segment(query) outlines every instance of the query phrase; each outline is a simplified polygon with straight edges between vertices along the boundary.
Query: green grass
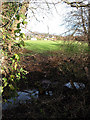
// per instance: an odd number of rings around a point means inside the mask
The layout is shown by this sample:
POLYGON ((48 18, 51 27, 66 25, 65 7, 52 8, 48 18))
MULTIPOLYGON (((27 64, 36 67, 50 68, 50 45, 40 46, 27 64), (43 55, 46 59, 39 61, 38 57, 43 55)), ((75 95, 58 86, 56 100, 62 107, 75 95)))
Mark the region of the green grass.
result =
POLYGON ((39 41, 25 41, 25 46, 26 44, 25 48, 32 51, 36 52, 41 53, 48 51, 54 51, 59 50, 59 47, 57 46, 58 44, 57 43, 52 41, 48 41, 40 40, 41 41, 37 40, 39 41))
POLYGON ((70 41, 46 41, 42 40, 34 41, 27 40, 26 42, 25 40, 25 48, 28 50, 32 51, 36 53, 40 53, 51 52, 59 51, 72 54, 77 53, 86 52, 88 49, 88 44, 83 42, 79 42, 75 41, 76 42, 70 41))

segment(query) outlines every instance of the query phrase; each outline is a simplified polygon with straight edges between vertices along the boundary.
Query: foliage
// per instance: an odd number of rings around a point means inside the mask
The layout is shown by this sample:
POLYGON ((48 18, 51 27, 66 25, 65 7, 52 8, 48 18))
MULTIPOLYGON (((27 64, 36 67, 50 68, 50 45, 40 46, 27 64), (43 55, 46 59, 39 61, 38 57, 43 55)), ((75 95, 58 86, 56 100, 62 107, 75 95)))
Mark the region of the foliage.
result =
POLYGON ((25 15, 23 15, 19 14, 20 8, 22 7, 21 3, 11 2, 4 2, 2 6, 3 10, 2 11, 2 29, 0 29, 0 30, 2 34, 2 53, 4 57, 4 62, 2 66, 2 70, 4 74, 3 76, 2 74, 3 79, 2 77, 3 82, 2 80, 2 86, 3 96, 4 98, 9 97, 11 97, 16 92, 17 88, 17 84, 19 80, 23 77, 24 77, 27 72, 20 66, 20 57, 18 53, 17 54, 17 50, 19 53, 19 49, 23 46, 24 46, 24 42, 23 39, 25 35, 23 34, 25 33, 21 33, 20 25, 21 23, 23 24, 27 23, 25 21, 25 15), (16 41, 15 43, 16 36, 17 38, 16 34, 18 33, 19 35, 19 39, 20 39, 18 43, 16 41), (20 22, 20 17, 23 20, 21 21, 20 22))
POLYGON ((6 73, 5 77, 4 75, 2 79, 3 85, 2 90, 4 94, 3 93, 3 98, 5 96, 6 97, 10 97, 14 95, 15 95, 17 89, 17 85, 20 79, 24 78, 25 80, 25 74, 28 72, 26 71, 21 67, 20 66, 20 58, 18 54, 14 54, 10 59, 10 60, 7 64, 7 65, 3 67, 3 68, 6 73), (10 93, 9 94, 9 90, 7 94, 6 91, 7 89, 10 89, 10 93), (3 91, 4 89, 5 91, 3 91), (9 72, 6 72, 7 71, 9 72))

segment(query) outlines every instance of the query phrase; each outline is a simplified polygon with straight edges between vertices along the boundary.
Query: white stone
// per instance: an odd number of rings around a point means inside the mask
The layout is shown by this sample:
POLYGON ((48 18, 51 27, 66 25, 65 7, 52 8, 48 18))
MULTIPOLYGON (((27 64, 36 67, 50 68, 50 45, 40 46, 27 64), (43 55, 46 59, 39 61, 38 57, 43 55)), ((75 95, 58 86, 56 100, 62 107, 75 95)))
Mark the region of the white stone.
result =
MULTIPOLYGON (((74 82, 74 87, 75 85, 76 89, 84 89, 85 88, 85 84, 81 83, 74 82)), ((72 86, 70 82, 67 83, 63 86, 65 86, 72 89, 72 86)))

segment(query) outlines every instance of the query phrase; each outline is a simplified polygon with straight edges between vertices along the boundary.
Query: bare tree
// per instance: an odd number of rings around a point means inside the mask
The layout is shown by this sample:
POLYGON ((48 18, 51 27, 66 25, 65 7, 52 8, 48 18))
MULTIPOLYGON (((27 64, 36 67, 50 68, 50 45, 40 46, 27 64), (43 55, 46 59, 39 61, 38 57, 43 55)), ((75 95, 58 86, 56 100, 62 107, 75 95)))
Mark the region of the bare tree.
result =
MULTIPOLYGON (((69 1, 71 0, 61 0, 72 7, 81 8, 81 10, 80 8, 81 12, 82 22, 84 30, 85 34, 86 33, 85 22, 82 15, 83 13, 83 8, 82 10, 83 6, 84 8, 88 8, 88 34, 87 32, 88 36, 87 34, 88 38, 88 45, 90 50, 90 2, 87 0, 83 0, 82 2, 82 0, 77 2, 76 0, 72 2, 69 1)), ((87 64, 88 63, 87 67, 85 67, 85 70, 87 75, 88 83, 87 87, 90 93, 90 54, 88 54, 87 64)))
POLYGON ((76 35, 80 34, 78 35, 82 35, 87 36, 88 32, 88 15, 87 8, 83 8, 79 7, 81 8, 76 9, 78 8, 74 8, 70 9, 70 11, 64 14, 63 17, 63 24, 66 25, 67 29, 68 29, 67 33, 72 35, 73 37, 74 33, 76 35))

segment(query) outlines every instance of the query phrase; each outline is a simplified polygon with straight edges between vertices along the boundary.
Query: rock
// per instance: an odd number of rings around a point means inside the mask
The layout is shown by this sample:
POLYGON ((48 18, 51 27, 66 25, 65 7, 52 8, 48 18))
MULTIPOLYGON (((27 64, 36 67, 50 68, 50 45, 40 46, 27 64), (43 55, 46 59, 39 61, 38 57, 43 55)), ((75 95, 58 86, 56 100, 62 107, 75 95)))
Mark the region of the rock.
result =
MULTIPOLYGON (((76 82, 73 82, 74 85, 76 89, 84 89, 85 88, 85 84, 76 82)), ((67 88, 73 89, 73 88, 70 82, 69 82, 64 85, 64 86, 69 87, 67 88)))

